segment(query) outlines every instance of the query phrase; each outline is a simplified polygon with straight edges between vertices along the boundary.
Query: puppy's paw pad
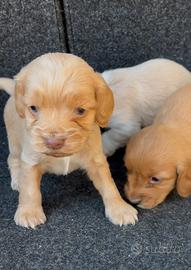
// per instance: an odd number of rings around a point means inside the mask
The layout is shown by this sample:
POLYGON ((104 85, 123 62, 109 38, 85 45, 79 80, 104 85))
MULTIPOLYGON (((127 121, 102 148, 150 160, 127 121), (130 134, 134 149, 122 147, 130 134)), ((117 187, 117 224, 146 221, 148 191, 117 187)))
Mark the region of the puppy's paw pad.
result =
POLYGON ((114 204, 113 202, 112 205, 107 208, 106 209, 106 215, 113 224, 122 226, 123 225, 132 224, 134 225, 138 219, 137 215, 138 213, 136 209, 123 201, 119 202, 114 204))
POLYGON ((31 228, 30 227, 34 229, 37 225, 44 224, 46 220, 46 217, 44 213, 42 208, 32 209, 34 208, 25 208, 19 207, 21 208, 18 208, 15 214, 15 215, 14 219, 16 224, 27 228, 31 228))

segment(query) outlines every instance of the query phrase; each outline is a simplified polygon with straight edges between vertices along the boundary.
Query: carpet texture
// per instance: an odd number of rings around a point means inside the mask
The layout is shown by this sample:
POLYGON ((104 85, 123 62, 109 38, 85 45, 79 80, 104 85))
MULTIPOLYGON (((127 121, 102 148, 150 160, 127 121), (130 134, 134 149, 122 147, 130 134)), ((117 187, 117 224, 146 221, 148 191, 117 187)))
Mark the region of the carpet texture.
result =
MULTIPOLYGON (((139 222, 134 226, 119 227, 112 224, 105 218, 103 204, 100 196, 83 172, 77 171, 67 176, 44 175, 42 183, 43 206, 47 219, 47 223, 34 229, 26 229, 16 226, 13 219, 18 204, 18 193, 10 189, 10 177, 6 161, 8 154, 8 147, 5 127, 2 118, 4 105, 8 97, 5 93, 1 92, 0 97, 0 269, 5 270, 43 270, 95 270, 106 270, 169 269, 183 270, 191 269, 191 199, 181 199, 174 191, 169 197, 166 202, 152 210, 139 210, 139 222)), ((140 0, 47 0, 19 0, 9 1, 1 0, 0 5, 0 76, 13 76, 24 65, 40 54, 50 51, 65 51, 74 53, 82 57, 96 69, 101 71, 105 69, 133 65, 155 57, 166 57, 182 63, 187 67, 191 69, 191 0, 185 0, 140 0)), ((123 161, 124 150, 119 150, 109 161, 112 173, 118 187, 123 196, 123 186, 126 176, 123 161)))
POLYGON ((66 49, 64 39, 64 31, 63 26, 61 29, 61 21, 60 17, 62 9, 57 4, 58 1, 48 0, 13 0, 1 0, 0 3, 0 76, 14 76, 20 69, 34 58, 44 53, 54 51, 65 51, 66 49))
POLYGON ((108 69, 119 67, 130 66, 140 63, 152 58, 162 57, 172 59, 184 64, 191 69, 190 54, 191 56, 191 37, 190 33, 191 19, 191 0, 151 0, 118 0, 62 0, 66 16, 68 40, 70 46, 71 52, 81 56, 97 69, 101 71, 108 69))

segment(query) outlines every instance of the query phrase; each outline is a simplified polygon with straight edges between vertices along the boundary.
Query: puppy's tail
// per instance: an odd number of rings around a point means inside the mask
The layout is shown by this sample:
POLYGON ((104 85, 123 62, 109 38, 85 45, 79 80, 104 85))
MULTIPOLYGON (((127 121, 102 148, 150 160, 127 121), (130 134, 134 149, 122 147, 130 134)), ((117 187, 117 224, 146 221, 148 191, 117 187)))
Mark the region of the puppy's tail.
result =
POLYGON ((15 81, 13 79, 5 78, 0 78, 0 89, 5 91, 10 95, 14 95, 15 87, 15 81))

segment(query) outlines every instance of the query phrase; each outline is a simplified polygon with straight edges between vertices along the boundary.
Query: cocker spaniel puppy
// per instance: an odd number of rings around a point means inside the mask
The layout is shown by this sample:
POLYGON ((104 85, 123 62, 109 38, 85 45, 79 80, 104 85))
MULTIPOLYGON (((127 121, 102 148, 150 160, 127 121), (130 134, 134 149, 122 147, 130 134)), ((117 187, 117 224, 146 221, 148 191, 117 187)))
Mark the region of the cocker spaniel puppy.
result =
POLYGON ((191 195, 191 84, 174 93, 167 100, 158 113, 153 124, 149 127, 143 129, 137 134, 130 139, 126 149, 125 162, 128 172, 128 180, 125 186, 125 192, 128 199, 132 202, 137 203, 139 207, 146 208, 152 208, 164 201, 169 192, 176 187, 177 191, 181 197, 186 197, 191 195))
POLYGON ((128 68, 124 68, 106 71, 101 74, 113 92, 115 103, 114 110, 108 125, 110 129, 102 135, 103 137, 103 145, 105 154, 108 156, 112 155, 119 147, 125 146, 129 138, 136 133, 143 127, 150 125, 159 109, 165 101, 167 97, 180 88, 191 82, 191 73, 181 65, 166 59, 153 59, 136 66, 128 68))
POLYGON ((46 218, 41 203, 41 199, 40 184, 42 175, 47 172, 65 175, 79 168, 85 169, 88 175, 101 195, 105 206, 105 212, 110 221, 115 224, 124 225, 130 223, 134 224, 137 219, 137 211, 122 199, 111 176, 108 164, 102 149, 102 144, 99 126, 101 127, 106 125, 113 109, 113 98, 112 93, 102 78, 102 77, 95 73, 89 65, 79 57, 70 54, 58 53, 50 53, 39 57, 26 66, 15 76, 15 80, 4 79, 0 79, 0 87, 12 94, 6 105, 4 115, 8 136, 10 154, 8 160, 12 181, 12 188, 19 190, 19 204, 14 219, 17 224, 26 227, 34 227, 45 222, 46 218))

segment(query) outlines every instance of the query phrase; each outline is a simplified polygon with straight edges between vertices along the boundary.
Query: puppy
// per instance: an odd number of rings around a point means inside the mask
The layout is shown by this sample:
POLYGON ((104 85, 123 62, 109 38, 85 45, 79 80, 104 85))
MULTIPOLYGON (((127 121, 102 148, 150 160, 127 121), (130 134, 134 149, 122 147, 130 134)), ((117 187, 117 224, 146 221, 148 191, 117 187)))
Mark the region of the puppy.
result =
POLYGON ((144 208, 152 208, 164 201, 169 192, 176 187, 177 191, 181 197, 188 197, 191 193, 191 84, 177 91, 169 97, 158 113, 152 126, 145 128, 135 135, 130 139, 126 149, 125 162, 128 172, 128 181, 125 186, 125 192, 127 197, 131 202, 138 203, 138 206, 144 208))
POLYGON ((113 92, 115 103, 115 107, 108 126, 110 129, 102 135, 103 145, 105 154, 108 156, 112 155, 119 147, 125 146, 129 138, 140 130, 140 128, 150 125, 159 109, 166 99, 167 97, 180 88, 191 82, 191 73, 181 65, 169 60, 163 59, 154 59, 133 67, 117 69, 103 72, 102 75, 105 80, 113 92))
POLYGON ((39 57, 26 66, 16 75, 15 80, 0 79, 0 86, 13 94, 12 95, 5 106, 4 117, 7 130, 10 154, 8 160, 12 181, 12 188, 19 190, 19 204, 14 218, 17 225, 34 228, 36 226, 45 222, 46 218, 42 208, 41 201, 40 183, 43 174, 47 172, 65 175, 79 168, 86 170, 88 175, 101 195, 105 206, 105 213, 111 222, 121 225, 134 224, 137 219, 137 211, 123 200, 120 195, 111 176, 108 164, 103 153, 99 126, 105 126, 113 110, 113 98, 112 93, 102 78, 97 74, 93 70, 87 63, 80 58, 71 54, 57 53, 50 53, 39 57))

